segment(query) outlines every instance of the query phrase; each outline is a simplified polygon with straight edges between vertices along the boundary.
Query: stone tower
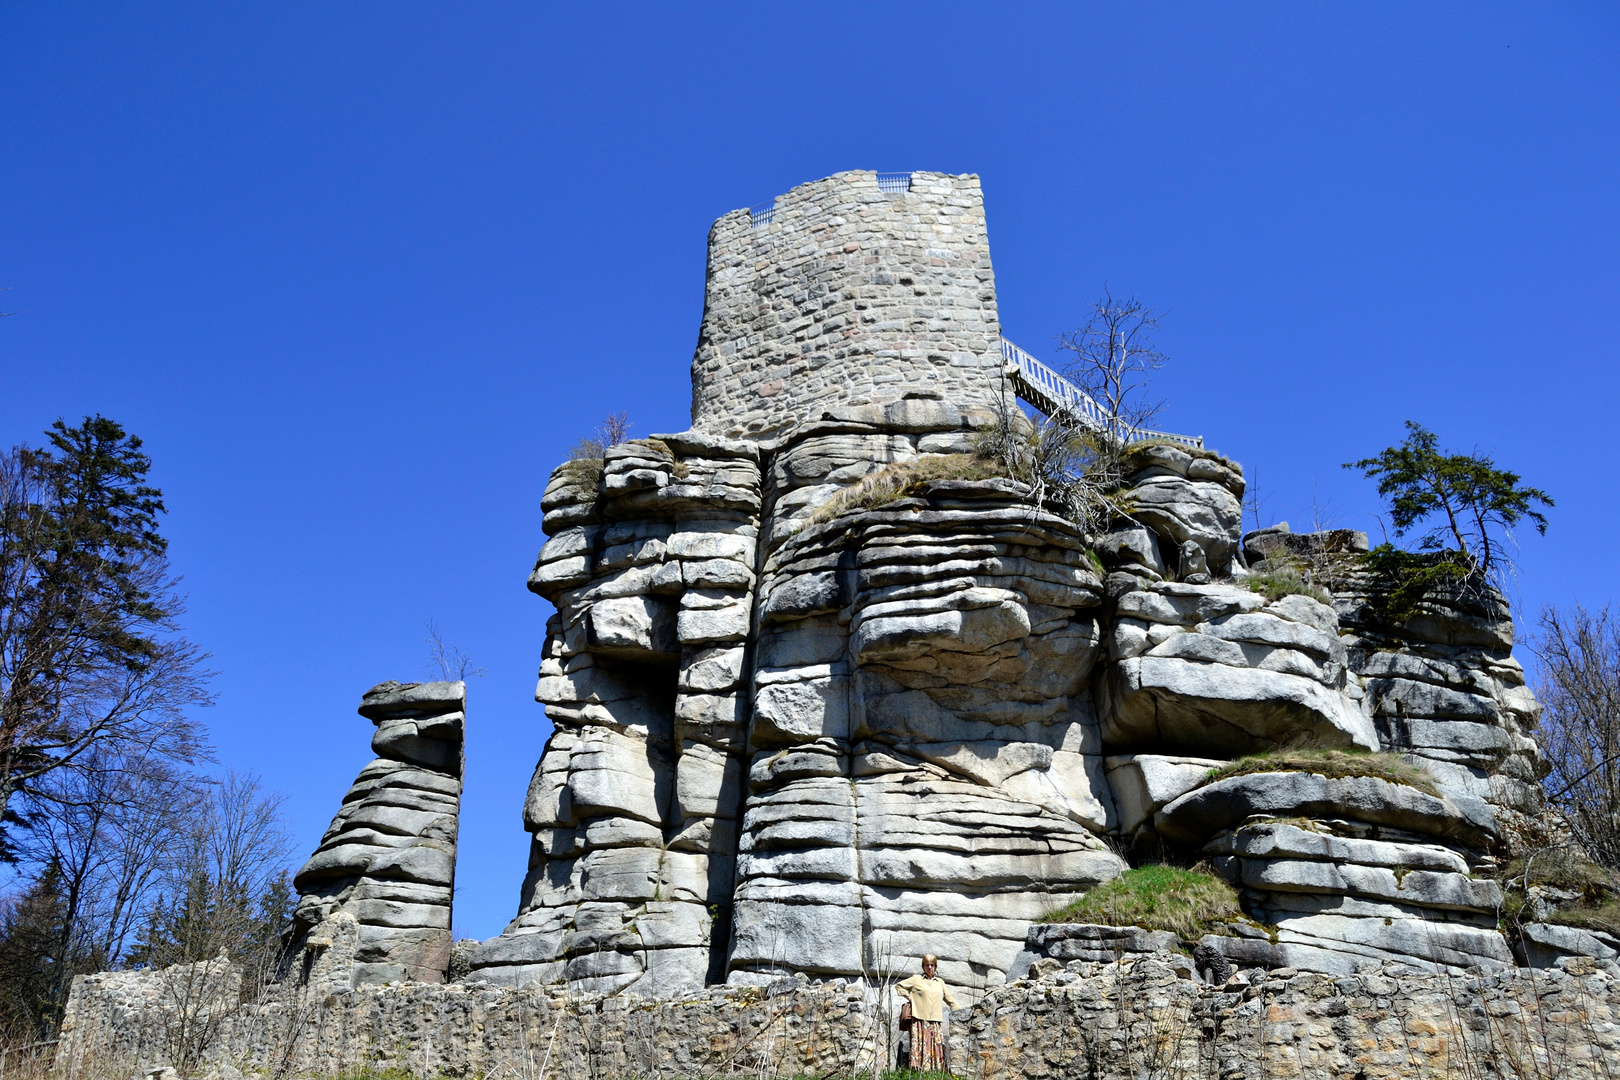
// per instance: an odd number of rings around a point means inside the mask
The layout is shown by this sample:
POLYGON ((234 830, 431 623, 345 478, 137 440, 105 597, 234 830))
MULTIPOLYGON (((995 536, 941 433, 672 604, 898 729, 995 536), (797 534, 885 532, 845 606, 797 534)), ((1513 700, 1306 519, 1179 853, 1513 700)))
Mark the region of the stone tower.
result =
POLYGON ((733 211, 716 221, 709 234, 704 314, 692 367, 694 429, 732 437, 765 437, 834 406, 884 405, 919 391, 962 405, 989 405, 1001 389, 1000 329, 979 177, 926 172, 895 175, 853 170, 796 187, 765 208, 733 211))

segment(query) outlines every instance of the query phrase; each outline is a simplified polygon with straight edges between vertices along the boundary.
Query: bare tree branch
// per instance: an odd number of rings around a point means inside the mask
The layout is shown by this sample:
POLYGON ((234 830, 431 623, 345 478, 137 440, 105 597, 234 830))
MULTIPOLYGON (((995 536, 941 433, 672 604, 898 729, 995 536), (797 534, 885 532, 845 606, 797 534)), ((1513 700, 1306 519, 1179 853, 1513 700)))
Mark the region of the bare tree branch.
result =
POLYGON ((1544 781, 1549 800, 1562 809, 1576 835, 1595 862, 1620 870, 1620 620, 1607 606, 1595 614, 1578 605, 1568 611, 1551 606, 1542 610, 1535 650, 1541 663, 1536 693, 1544 709, 1537 734, 1552 771, 1544 781))
POLYGON ((430 620, 425 623, 427 631, 426 643, 429 647, 429 658, 425 671, 429 679, 448 681, 463 681, 475 677, 484 677, 487 673, 484 668, 474 665, 470 657, 458 646, 446 642, 434 621, 430 620))
POLYGON ((1149 308, 1134 297, 1119 300, 1105 287, 1102 297, 1091 305, 1091 314, 1083 326, 1060 336, 1060 348, 1072 355, 1063 373, 1097 402, 1107 414, 1108 433, 1116 442, 1125 443, 1135 431, 1147 427, 1162 409, 1163 403, 1145 397, 1146 373, 1161 369, 1166 357, 1158 351, 1153 337, 1159 329, 1162 313, 1149 308))

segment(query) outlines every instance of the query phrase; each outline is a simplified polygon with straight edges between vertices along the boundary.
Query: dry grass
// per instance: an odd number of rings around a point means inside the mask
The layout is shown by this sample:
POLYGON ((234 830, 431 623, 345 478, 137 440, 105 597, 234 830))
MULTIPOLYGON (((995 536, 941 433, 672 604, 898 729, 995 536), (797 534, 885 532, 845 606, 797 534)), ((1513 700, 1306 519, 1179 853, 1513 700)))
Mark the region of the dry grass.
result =
POLYGON ((1600 931, 1620 938, 1620 900, 1609 900, 1596 906, 1582 906, 1560 908, 1549 914, 1547 921, 1558 924, 1600 931))
POLYGON ((1128 871, 1120 877, 1090 890, 1085 895, 1040 920, 1047 923, 1077 922, 1171 931, 1186 941, 1194 941, 1218 925, 1244 918, 1234 888, 1214 874, 1165 866, 1147 866, 1128 871))
POLYGON ((1311 583, 1303 572, 1292 566, 1284 566, 1278 569, 1253 573, 1238 582, 1251 591, 1264 596, 1268 602, 1274 602, 1288 595, 1304 595, 1324 604, 1331 604, 1331 596, 1323 589, 1311 583))
POLYGON ((1249 755, 1210 772, 1209 782, 1236 776, 1264 773, 1296 771, 1322 775, 1330 778, 1371 777, 1415 788, 1434 797, 1442 796, 1433 778, 1426 770, 1394 754, 1344 750, 1300 750, 1294 749, 1249 755))
POLYGON ((1192 458, 1212 460, 1230 470, 1239 477, 1243 476, 1242 465, 1213 450, 1189 446, 1172 439, 1154 437, 1133 442, 1121 453, 1121 459, 1127 472, 1134 468, 1140 468, 1140 463, 1132 463, 1131 458, 1147 450, 1158 447, 1169 447, 1180 451, 1192 458))
POLYGON ((810 518, 811 524, 818 524, 851 512, 874 509, 901 499, 921 494, 928 483, 937 480, 981 480, 1006 477, 1007 470, 1000 462, 977 454, 956 454, 924 455, 915 459, 889 464, 869 474, 854 485, 840 492, 817 510, 810 518))

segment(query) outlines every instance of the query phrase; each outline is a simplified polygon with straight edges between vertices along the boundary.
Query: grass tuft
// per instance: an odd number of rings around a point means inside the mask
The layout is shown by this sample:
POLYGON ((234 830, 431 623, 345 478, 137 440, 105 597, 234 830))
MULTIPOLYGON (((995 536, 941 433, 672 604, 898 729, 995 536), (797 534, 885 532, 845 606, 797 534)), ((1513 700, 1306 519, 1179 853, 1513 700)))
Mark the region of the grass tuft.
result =
POLYGON ((1548 921, 1557 924, 1598 931, 1620 937, 1620 899, 1611 899, 1599 905, 1560 908, 1549 914, 1548 921))
POLYGON ((1045 923, 1089 923, 1172 931, 1184 940, 1193 941, 1215 929, 1218 924, 1245 919, 1232 886, 1214 874, 1159 865, 1136 868, 1096 888, 1040 920, 1045 923))
POLYGON ((1331 597, 1326 590, 1313 584, 1297 567, 1284 566, 1276 570, 1254 572, 1239 582, 1251 591, 1264 596, 1268 602, 1274 602, 1288 595, 1304 595, 1324 604, 1331 605, 1331 597))
POLYGON ((845 513, 874 509, 901 499, 921 494, 927 484, 935 480, 980 480, 1006 477, 1007 470, 998 461, 976 454, 962 453, 926 455, 910 460, 889 464, 869 474, 854 485, 841 491, 818 509, 810 518, 812 524, 829 521, 845 513))
POLYGON ((1297 771, 1313 773, 1331 778, 1372 777, 1415 788, 1435 797, 1442 795, 1428 771, 1394 754, 1349 750, 1295 750, 1265 752, 1247 756, 1210 771, 1209 782, 1238 776, 1262 773, 1297 771))

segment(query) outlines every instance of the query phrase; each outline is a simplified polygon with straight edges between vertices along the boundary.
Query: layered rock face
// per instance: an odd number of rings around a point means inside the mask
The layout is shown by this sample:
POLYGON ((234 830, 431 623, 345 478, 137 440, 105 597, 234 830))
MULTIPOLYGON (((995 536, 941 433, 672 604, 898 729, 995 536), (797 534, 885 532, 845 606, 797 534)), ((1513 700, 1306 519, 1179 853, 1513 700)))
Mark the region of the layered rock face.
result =
MULTIPOLYGON (((796 189, 769 216, 729 214, 712 233, 708 302, 694 366, 694 431, 628 442, 554 471, 543 501, 547 536, 529 586, 554 604, 537 693, 554 727, 524 805, 532 852, 515 922, 472 954, 473 979, 661 995, 710 982, 765 983, 786 971, 866 980, 911 970, 931 951, 947 980, 975 995, 1004 982, 1036 921, 1137 861, 1207 859, 1238 887, 1248 921, 1201 943, 1240 962, 1338 972, 1388 957, 1443 971, 1511 961, 1494 919, 1501 897, 1486 876, 1534 830, 1540 806, 1533 702, 1514 659, 1507 605, 1486 586, 1434 596, 1396 623, 1382 616, 1360 533, 1241 532, 1242 468, 1202 447, 1150 441, 1124 455, 1124 518, 1089 537, 973 452, 1008 402, 994 370, 994 299, 976 182, 914 173, 909 192, 878 192, 872 174, 850 174, 796 189), (1400 754, 1419 769, 1392 770, 1377 753, 1400 754), (929 313, 904 307, 952 297, 929 313)), ((1048 934, 1098 952, 1120 935, 1083 928, 1048 934)))
POLYGON ((358 712, 377 726, 371 747, 379 756, 360 772, 316 850, 293 879, 300 896, 286 937, 291 975, 304 982, 360 985, 397 981, 443 982, 450 958, 452 898, 463 764, 465 688, 462 682, 405 683, 385 682, 365 693, 358 712))
POLYGON ((1019 949, 1027 925, 1071 894, 1118 875, 1124 863, 1098 839, 1113 818, 1088 683, 1101 649, 1101 586, 1078 531, 1063 519, 1030 508, 1021 484, 933 481, 922 498, 809 525, 779 546, 764 562, 755 650, 747 801, 738 872, 731 980, 787 969, 850 976, 908 968, 933 951, 946 978, 965 987, 997 983, 1019 949))
POLYGON ((537 693, 554 728, 524 804, 524 826, 534 835, 517 918, 502 937, 486 943, 472 957, 475 976, 502 983, 566 981, 583 988, 614 989, 633 984, 652 994, 723 979, 746 753, 745 690, 761 500, 760 450, 753 444, 690 433, 613 446, 598 472, 587 462, 559 468, 543 500, 548 541, 529 584, 555 604, 537 693))

